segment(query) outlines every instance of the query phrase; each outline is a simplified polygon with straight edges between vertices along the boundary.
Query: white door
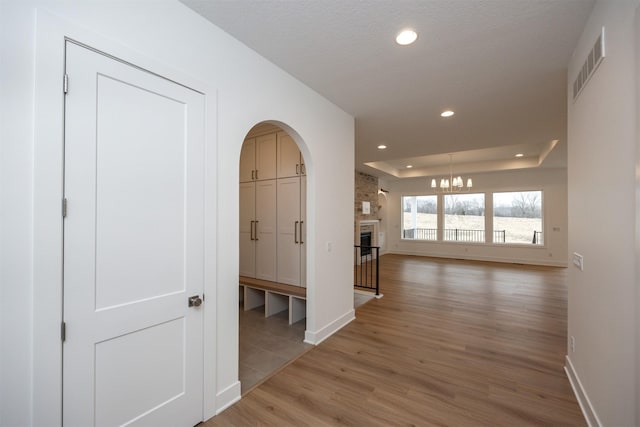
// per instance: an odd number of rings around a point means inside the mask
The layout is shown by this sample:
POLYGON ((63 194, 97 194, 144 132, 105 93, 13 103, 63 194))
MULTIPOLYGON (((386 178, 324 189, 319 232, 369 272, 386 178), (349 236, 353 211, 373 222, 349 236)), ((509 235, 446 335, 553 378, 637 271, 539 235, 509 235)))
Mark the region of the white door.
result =
POLYGON ((63 425, 68 426, 193 426, 203 419, 203 307, 188 307, 188 297, 203 296, 203 262, 204 96, 177 84, 72 43, 67 43, 66 71, 69 76, 69 89, 65 103, 65 197, 68 201, 64 229, 64 316, 66 335, 63 350, 63 425))
POLYGON ((277 219, 278 223, 277 234, 277 254, 278 266, 277 268, 278 282, 293 285, 300 285, 300 250, 302 238, 301 234, 300 213, 300 177, 293 177, 278 179, 277 198, 277 219))
POLYGON ((254 182, 240 183, 239 204, 239 231, 239 245, 240 249, 239 256, 239 275, 254 278, 256 273, 255 265, 256 235, 255 215, 256 211, 255 207, 256 183, 254 182))
POLYGON ((256 249, 256 278, 271 281, 276 281, 276 264, 277 260, 276 245, 276 180, 260 181, 256 182, 256 220, 254 232, 256 249))

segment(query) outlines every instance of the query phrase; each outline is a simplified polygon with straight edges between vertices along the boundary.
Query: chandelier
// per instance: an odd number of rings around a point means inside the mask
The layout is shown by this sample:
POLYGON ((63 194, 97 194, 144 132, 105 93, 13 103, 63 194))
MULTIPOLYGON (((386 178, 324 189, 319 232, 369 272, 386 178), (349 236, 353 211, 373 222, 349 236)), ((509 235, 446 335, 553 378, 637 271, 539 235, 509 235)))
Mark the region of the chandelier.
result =
POLYGON ((449 165, 450 173, 448 178, 444 177, 439 180, 439 186, 436 178, 431 178, 431 188, 437 191, 449 193, 458 192, 467 192, 473 187, 473 183, 471 178, 466 179, 466 186, 464 185, 464 181, 461 176, 453 177, 452 160, 452 154, 449 154, 449 165))

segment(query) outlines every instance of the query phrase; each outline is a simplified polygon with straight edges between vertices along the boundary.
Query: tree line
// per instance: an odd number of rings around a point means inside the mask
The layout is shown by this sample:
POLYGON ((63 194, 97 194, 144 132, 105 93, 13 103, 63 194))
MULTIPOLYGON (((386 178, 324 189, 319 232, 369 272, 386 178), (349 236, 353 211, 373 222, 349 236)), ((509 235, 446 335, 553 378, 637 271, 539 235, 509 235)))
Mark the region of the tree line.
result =
MULTIPOLYGON (((512 199, 511 203, 494 207, 494 216, 499 217, 534 218, 541 218, 541 203, 539 192, 524 192, 516 194, 512 199)), ((462 215, 481 216, 485 214, 484 198, 477 197, 471 198, 451 195, 445 198, 445 214, 454 215, 462 215)), ((413 203, 415 200, 417 213, 430 214, 437 214, 437 203, 433 197, 404 197, 404 212, 411 212, 413 203)))

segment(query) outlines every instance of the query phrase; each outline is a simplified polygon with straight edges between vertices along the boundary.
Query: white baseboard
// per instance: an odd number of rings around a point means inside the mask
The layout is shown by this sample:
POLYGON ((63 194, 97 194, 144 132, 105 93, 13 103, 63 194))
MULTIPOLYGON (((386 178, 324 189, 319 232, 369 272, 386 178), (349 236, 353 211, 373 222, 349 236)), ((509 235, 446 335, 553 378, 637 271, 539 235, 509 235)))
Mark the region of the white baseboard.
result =
POLYGON ((598 417, 577 374, 568 355, 566 357, 565 371, 586 421, 589 427, 601 427, 603 426, 598 417))
POLYGON ((419 251, 396 250, 387 252, 387 253, 392 254, 428 257, 450 259, 459 259, 473 261, 479 261, 503 263, 518 264, 533 265, 557 267, 566 267, 568 266, 567 262, 561 261, 544 261, 537 259, 536 260, 516 258, 508 258, 488 256, 484 256, 456 254, 448 254, 444 253, 440 254, 426 253, 419 251))
POLYGON ((219 414, 226 409, 241 399, 241 385, 240 381, 237 381, 228 387, 220 392, 216 396, 216 415, 219 414))
POLYGON ((305 331, 305 337, 304 342, 310 344, 317 345, 342 328, 355 319, 355 310, 351 309, 346 313, 326 326, 315 332, 311 331, 305 331))

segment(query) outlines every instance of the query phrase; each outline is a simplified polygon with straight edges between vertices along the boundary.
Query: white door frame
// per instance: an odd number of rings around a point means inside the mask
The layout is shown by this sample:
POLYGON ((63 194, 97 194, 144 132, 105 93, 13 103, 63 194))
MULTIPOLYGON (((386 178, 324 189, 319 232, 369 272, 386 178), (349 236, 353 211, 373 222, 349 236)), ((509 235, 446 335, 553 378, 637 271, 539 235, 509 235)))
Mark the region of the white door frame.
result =
POLYGON ((116 42, 95 34, 38 8, 36 31, 36 57, 34 101, 35 109, 33 157, 34 161, 33 192, 33 367, 32 393, 33 425, 62 425, 62 344, 60 333, 62 318, 62 272, 63 242, 61 209, 63 185, 63 158, 64 98, 62 87, 65 53, 65 40, 69 39, 174 81, 204 94, 206 100, 205 127, 205 254, 204 291, 206 298, 204 309, 204 380, 204 401, 203 416, 205 420, 216 415, 216 367, 217 363, 216 332, 216 225, 217 221, 216 202, 217 196, 216 155, 216 90, 178 70, 169 67, 116 42))

